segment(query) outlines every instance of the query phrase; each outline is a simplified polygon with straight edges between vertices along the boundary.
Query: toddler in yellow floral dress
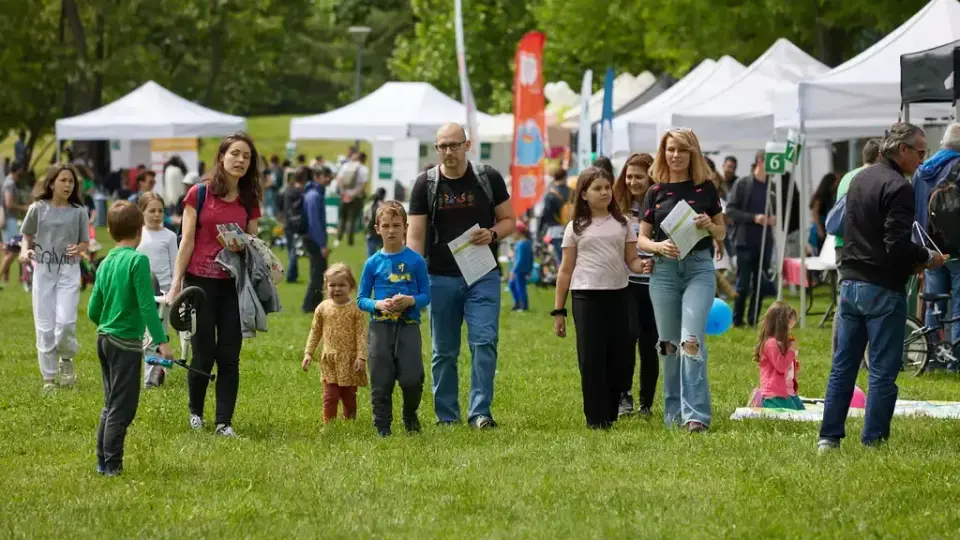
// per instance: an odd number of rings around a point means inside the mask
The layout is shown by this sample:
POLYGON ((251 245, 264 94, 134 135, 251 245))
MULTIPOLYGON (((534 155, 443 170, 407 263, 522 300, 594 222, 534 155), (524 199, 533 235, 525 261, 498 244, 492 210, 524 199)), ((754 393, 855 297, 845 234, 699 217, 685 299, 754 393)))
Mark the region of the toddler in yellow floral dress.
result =
POLYGON ((356 419, 357 401, 357 387, 367 385, 366 363, 367 355, 367 317, 352 300, 350 295, 356 288, 356 281, 349 267, 342 263, 335 263, 324 274, 327 296, 315 310, 302 364, 303 371, 308 371, 314 351, 322 339, 322 354, 320 360, 321 377, 323 384, 323 421, 325 425, 336 418, 339 402, 343 402, 343 417, 350 420, 356 419))

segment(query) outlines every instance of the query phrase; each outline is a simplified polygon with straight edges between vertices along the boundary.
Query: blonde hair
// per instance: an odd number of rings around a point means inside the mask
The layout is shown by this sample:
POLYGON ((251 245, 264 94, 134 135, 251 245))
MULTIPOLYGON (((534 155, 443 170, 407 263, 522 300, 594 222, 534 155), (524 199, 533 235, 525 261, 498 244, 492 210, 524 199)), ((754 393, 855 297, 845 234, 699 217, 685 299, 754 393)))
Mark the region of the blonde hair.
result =
POLYGON ((164 202, 162 198, 159 194, 152 192, 141 194, 137 202, 141 212, 146 212, 147 209, 150 203, 155 201, 160 202, 162 208, 164 206, 164 202))
POLYGON ((673 139, 676 143, 680 150, 689 152, 690 156, 688 174, 697 186, 710 179, 711 173, 710 169, 706 162, 701 150, 698 139, 692 130, 680 128, 668 131, 661 137, 651 172, 651 178, 657 183, 664 183, 669 181, 669 168, 666 162, 665 153, 668 139, 673 139))
POLYGON ((339 276, 344 278, 349 284, 351 291, 356 290, 357 284, 354 276, 349 266, 343 263, 335 263, 328 268, 324 273, 324 279, 326 283, 330 282, 332 278, 339 276))
POLYGON ((376 211, 375 222, 376 225, 380 225, 381 220, 393 217, 399 217, 404 225, 405 227, 407 224, 407 215, 405 210, 400 202, 393 200, 382 202, 376 211))

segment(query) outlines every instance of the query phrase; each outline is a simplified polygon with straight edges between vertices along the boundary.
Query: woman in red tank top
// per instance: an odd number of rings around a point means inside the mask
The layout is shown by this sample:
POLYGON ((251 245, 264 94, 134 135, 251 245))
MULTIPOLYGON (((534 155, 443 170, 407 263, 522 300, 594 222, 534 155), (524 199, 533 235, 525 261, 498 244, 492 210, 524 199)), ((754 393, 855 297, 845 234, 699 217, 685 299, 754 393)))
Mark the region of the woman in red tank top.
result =
MULTIPOLYGON (((222 436, 237 437, 232 425, 239 384, 239 359, 242 341, 238 299, 235 280, 214 260, 223 247, 218 239, 218 225, 234 223, 249 234, 257 235, 263 197, 258 166, 258 155, 252 139, 243 132, 223 138, 219 148, 214 171, 203 180, 206 192, 198 224, 198 185, 192 186, 185 197, 181 229, 182 237, 171 287, 166 300, 171 303, 184 286, 198 286, 205 292, 207 299, 197 315, 197 330, 192 339, 192 365, 203 372, 209 372, 217 365, 215 433, 222 436)), ((190 414, 189 424, 192 429, 200 430, 204 428, 203 411, 208 379, 190 372, 187 376, 190 414)), ((243 249, 242 245, 226 247, 238 251, 243 249)))

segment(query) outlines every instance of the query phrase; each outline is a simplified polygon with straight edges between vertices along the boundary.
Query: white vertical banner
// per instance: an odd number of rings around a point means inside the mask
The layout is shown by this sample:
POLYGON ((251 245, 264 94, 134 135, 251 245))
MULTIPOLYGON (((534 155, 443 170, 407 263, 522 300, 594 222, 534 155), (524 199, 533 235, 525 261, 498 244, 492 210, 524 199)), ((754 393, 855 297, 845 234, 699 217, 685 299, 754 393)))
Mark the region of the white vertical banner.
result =
POLYGON ((466 119, 465 129, 472 146, 467 155, 468 159, 475 162, 479 161, 481 143, 479 139, 476 109, 476 105, 473 96, 468 77, 465 53, 462 10, 462 0, 455 0, 455 34, 459 76, 461 91, 462 101, 466 108, 466 119))
POLYGON ((592 93, 592 70, 588 69, 584 74, 582 84, 581 97, 580 125, 578 134, 577 155, 578 174, 591 165, 592 161, 591 156, 592 152, 591 139, 592 131, 589 106, 592 93))

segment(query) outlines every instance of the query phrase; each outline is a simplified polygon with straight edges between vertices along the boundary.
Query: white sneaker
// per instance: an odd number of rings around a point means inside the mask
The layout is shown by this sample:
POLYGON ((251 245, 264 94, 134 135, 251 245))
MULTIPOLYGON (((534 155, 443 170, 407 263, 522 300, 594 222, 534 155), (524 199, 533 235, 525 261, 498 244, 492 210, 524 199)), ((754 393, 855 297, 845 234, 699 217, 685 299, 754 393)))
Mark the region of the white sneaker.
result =
POLYGON ((232 426, 227 425, 223 424, 218 424, 215 430, 215 434, 219 436, 234 438, 239 438, 239 435, 233 430, 232 426))
POLYGON ((45 394, 51 394, 55 392, 57 387, 53 381, 45 381, 41 391, 45 394))
POLYGON ((837 441, 830 439, 820 439, 817 446, 818 454, 823 455, 834 451, 839 449, 841 444, 837 441))
POLYGON ((195 414, 191 414, 189 420, 189 424, 191 429, 198 431, 203 429, 204 425, 203 418, 195 414))
POLYGON ((74 385, 76 381, 76 378, 73 361, 69 359, 60 359, 59 366, 59 377, 60 385, 69 387, 74 385))

